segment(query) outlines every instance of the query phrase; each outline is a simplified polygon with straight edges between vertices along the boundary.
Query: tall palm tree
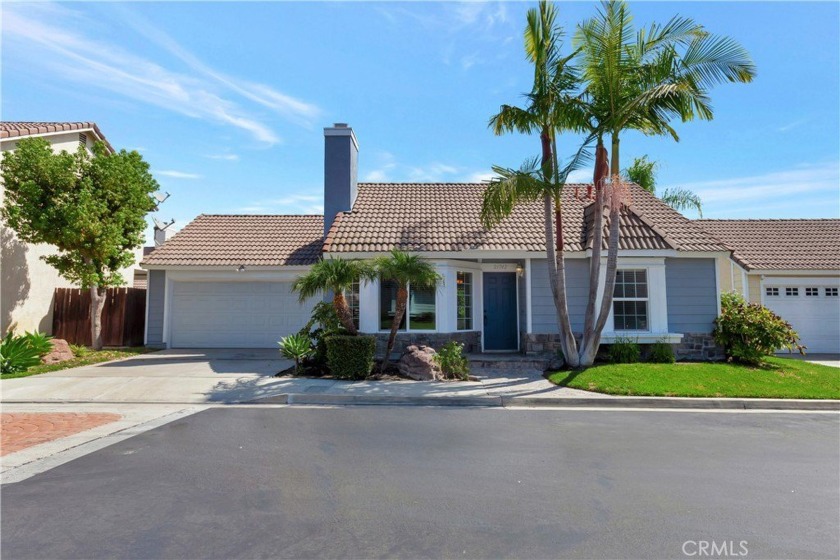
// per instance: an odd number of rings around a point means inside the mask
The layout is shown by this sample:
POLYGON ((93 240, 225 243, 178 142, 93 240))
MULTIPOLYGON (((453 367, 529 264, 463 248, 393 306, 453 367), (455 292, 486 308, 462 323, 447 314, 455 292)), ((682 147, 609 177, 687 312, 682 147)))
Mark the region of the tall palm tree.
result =
POLYGON ((569 317, 566 289, 562 212, 562 189, 569 173, 583 164, 587 158, 587 153, 581 149, 562 170, 558 164, 557 147, 557 133, 566 130, 583 131, 588 129, 587 115, 574 93, 579 82, 576 70, 570 63, 575 53, 565 56, 561 55, 563 31, 556 23, 556 11, 553 4, 542 0, 538 9, 529 9, 524 37, 526 58, 534 65, 534 83, 524 108, 504 104, 490 122, 490 126, 496 135, 512 132, 540 135, 541 156, 525 162, 519 170, 493 166, 496 176, 488 185, 484 194, 481 217, 484 227, 492 227, 509 215, 518 204, 542 200, 545 220, 545 236, 550 282, 561 335, 561 345, 565 356, 575 353, 575 340, 569 317))
POLYGON ((669 135, 678 142, 679 137, 670 123, 675 117, 687 122, 696 118, 709 120, 714 117, 708 93, 711 87, 722 82, 750 82, 755 75, 755 67, 746 50, 731 38, 714 36, 690 18, 675 16, 665 25, 654 24, 634 32, 631 13, 623 0, 609 0, 603 2, 596 16, 579 25, 574 41, 578 50, 591 134, 596 140, 594 236, 590 266, 590 288, 578 365, 587 366, 593 363, 611 307, 617 267, 621 197, 620 156, 620 135, 627 130, 636 130, 647 135, 669 135), (609 209, 609 230, 606 279, 600 309, 595 315, 597 287, 595 281, 600 275, 604 207, 609 209), (608 133, 611 143, 609 158, 603 140, 608 133))
POLYGON ((381 281, 391 281, 395 283, 397 288, 395 311, 391 326, 384 359, 380 370, 384 372, 394 346, 397 333, 406 311, 408 300, 408 293, 409 285, 414 288, 436 288, 443 280, 431 263, 416 255, 393 249, 389 256, 378 257, 374 262, 374 267, 381 281))
POLYGON ((359 333, 353 321, 352 314, 344 293, 351 289, 354 283, 362 281, 368 281, 376 277, 375 269, 370 262, 353 259, 327 258, 319 261, 304 275, 296 279, 292 288, 294 292, 298 293, 301 303, 302 302, 321 293, 332 292, 335 311, 343 327, 353 336, 359 333))
POLYGON ((697 194, 689 189, 676 187, 665 189, 661 195, 657 195, 656 184, 656 174, 659 166, 658 162, 648 159, 647 155, 634 158, 633 163, 621 173, 624 177, 640 186, 652 194, 656 195, 664 202, 678 211, 694 209, 702 219, 702 200, 697 194))

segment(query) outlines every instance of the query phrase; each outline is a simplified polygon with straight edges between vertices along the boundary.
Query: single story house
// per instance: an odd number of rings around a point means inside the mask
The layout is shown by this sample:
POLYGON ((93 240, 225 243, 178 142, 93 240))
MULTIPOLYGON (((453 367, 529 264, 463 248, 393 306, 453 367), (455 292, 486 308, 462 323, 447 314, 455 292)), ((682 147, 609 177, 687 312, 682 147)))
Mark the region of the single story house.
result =
MULTIPOLYGON (((425 342, 435 346, 453 338, 465 342, 469 351, 538 353, 556 350, 558 329, 549 285, 541 203, 524 205, 490 231, 480 224, 479 214, 485 183, 357 183, 358 144, 353 130, 343 123, 325 129, 324 215, 201 215, 144 259, 141 265, 149 271, 146 337, 147 345, 172 348, 247 347, 275 348, 278 338, 297 331, 307 322, 314 300, 300 304, 291 283, 320 258, 371 258, 395 248, 420 254, 433 262, 445 280, 436 290, 410 289, 410 302, 398 343, 425 342)), ((729 270, 731 252, 720 240, 634 184, 627 209, 622 213, 618 279, 612 311, 605 330, 605 343, 624 335, 645 344, 663 340, 675 345, 680 356, 698 358, 719 356, 710 334, 719 309, 722 273, 729 270)), ((592 237, 591 202, 583 198, 587 185, 569 185, 565 190, 563 212, 569 300, 573 328, 582 329, 587 290, 592 237)), ((375 281, 358 286, 349 297, 361 331, 374 334, 384 343, 394 310, 395 292, 390 283, 375 281)))
POLYGON ((722 275, 726 289, 738 292, 751 302, 764 305, 788 321, 796 329, 809 353, 840 353, 840 219, 757 219, 753 220, 696 220, 700 226, 725 244, 733 252, 728 272, 722 275))
MULTIPOLYGON (((39 331, 52 334, 54 294, 56 288, 76 287, 58 274, 57 270, 43 261, 41 257, 56 253, 56 247, 45 244, 22 243, 13 231, 0 220, 0 249, 2 253, 2 266, 0 270, 0 333, 4 333, 11 325, 15 325, 17 331, 39 331)), ((95 122, 0 122, 0 149, 3 153, 15 150, 19 141, 24 138, 40 137, 50 142, 53 151, 75 153, 81 145, 91 153, 95 141, 102 141, 110 153, 114 150, 95 122)), ((146 272, 135 264, 120 272, 128 284, 140 288, 145 284, 146 272)), ((0 205, 3 199, 2 177, 0 178, 0 205)), ((136 252, 136 262, 141 260, 141 249, 136 252)))

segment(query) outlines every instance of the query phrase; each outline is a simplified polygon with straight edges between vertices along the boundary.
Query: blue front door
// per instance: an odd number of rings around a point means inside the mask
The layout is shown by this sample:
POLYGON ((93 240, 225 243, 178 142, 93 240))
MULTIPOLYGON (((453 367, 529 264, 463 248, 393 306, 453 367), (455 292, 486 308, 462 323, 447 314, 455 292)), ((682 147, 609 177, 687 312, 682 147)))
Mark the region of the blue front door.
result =
POLYGON ((517 303, 516 274, 512 272, 485 272, 483 276, 484 306, 484 350, 507 350, 514 351, 518 348, 517 303))

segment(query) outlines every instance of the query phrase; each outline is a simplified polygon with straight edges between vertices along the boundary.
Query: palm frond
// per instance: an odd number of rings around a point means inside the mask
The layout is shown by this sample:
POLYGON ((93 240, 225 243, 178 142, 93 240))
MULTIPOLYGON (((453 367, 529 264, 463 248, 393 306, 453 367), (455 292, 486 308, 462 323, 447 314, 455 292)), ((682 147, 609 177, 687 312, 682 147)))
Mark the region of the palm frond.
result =
POLYGON ((443 283, 443 278, 437 271, 432 263, 418 255, 409 253, 395 249, 387 256, 378 257, 374 262, 374 268, 381 279, 395 281, 401 286, 411 285, 420 288, 432 288, 443 283))
POLYGON ((690 209, 696 210, 698 214, 702 219, 702 201, 699 195, 688 189, 680 188, 671 188, 665 190, 661 198, 661 200, 673 208, 680 211, 690 209))
POLYGON ((489 183, 484 192, 480 216, 483 225, 490 229, 511 214, 517 205, 538 200, 548 191, 553 191, 553 184, 543 180, 540 164, 540 158, 534 158, 527 161, 517 170, 497 166, 493 166, 492 170, 496 175, 489 183))
POLYGON ((343 292, 349 289, 355 282, 371 280, 377 276, 371 262, 354 259, 330 258, 324 258, 313 265, 307 273, 297 278, 292 285, 292 290, 297 293, 301 302, 326 291, 343 292))

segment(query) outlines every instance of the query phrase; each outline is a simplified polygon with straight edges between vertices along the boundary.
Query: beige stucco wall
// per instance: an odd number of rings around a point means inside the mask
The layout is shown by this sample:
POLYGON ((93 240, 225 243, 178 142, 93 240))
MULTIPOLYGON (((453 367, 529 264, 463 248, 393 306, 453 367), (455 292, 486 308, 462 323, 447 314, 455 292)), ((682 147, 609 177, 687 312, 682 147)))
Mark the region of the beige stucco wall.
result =
POLYGON ((717 271, 717 277, 720 284, 719 288, 721 293, 732 291, 731 271, 729 258, 721 256, 716 259, 717 271))
MULTIPOLYGON (((34 245, 20 242, 13 231, 0 221, 0 333, 4 333, 13 324, 17 332, 37 330, 48 333, 52 332, 53 299, 55 287, 73 287, 73 284, 62 278, 55 269, 39 258, 56 252, 54 246, 43 244, 34 245)), ((43 136, 52 142, 54 151, 75 151, 79 145, 79 131, 43 136)), ((133 279, 133 271, 138 266, 134 265, 121 272, 126 284, 131 287, 133 279)), ((17 140, 0 142, 2 152, 13 150, 17 145, 17 140)), ((87 148, 91 147, 95 139, 92 131, 87 131, 87 148)), ((135 263, 142 259, 142 247, 137 249, 135 263)), ((0 205, 3 199, 2 177, 0 177, 0 205)))
POLYGON ((748 277, 749 301, 753 303, 761 304, 761 279, 760 275, 751 274, 748 277))

